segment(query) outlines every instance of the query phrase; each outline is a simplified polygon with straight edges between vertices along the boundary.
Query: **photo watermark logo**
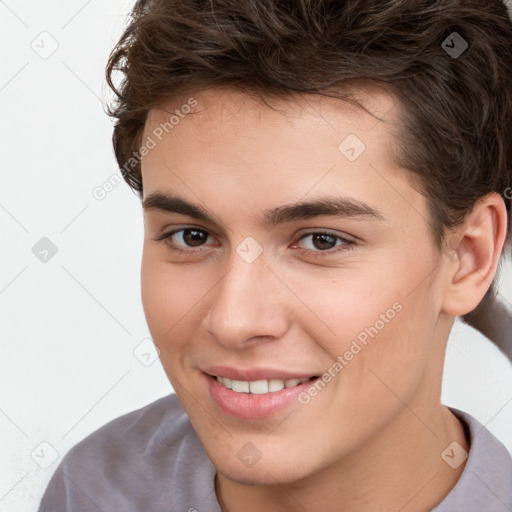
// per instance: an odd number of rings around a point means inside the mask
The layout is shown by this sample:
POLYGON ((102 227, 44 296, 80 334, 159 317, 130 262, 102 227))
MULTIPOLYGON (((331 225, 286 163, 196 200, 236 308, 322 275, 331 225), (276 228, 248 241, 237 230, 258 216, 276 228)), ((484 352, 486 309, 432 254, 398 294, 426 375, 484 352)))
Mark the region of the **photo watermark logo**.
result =
POLYGON ((151 134, 147 136, 144 142, 140 147, 138 151, 134 151, 122 168, 118 169, 101 185, 94 187, 92 191, 93 197, 101 202, 117 185, 123 181, 123 176, 131 172, 152 149, 154 149, 164 136, 164 134, 169 134, 192 110, 198 104, 197 100, 192 97, 178 109, 176 109, 166 122, 160 124, 152 130, 151 134))
POLYGON ((375 321, 373 325, 362 330, 351 343, 349 348, 341 355, 339 355, 332 365, 306 390, 299 394, 298 401, 303 405, 309 404, 312 398, 316 396, 322 390, 340 373, 342 369, 346 367, 363 348, 367 346, 369 338, 374 339, 396 315, 402 311, 403 307, 401 303, 396 302, 384 313, 380 314, 379 319, 375 321))

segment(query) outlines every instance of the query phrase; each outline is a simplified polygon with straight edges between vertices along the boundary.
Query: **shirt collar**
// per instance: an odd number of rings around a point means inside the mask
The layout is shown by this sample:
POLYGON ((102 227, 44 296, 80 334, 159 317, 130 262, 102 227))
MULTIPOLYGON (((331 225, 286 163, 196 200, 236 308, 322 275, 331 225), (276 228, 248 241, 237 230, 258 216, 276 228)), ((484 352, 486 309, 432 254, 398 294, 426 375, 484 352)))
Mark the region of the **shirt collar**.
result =
MULTIPOLYGON (((452 413, 460 420, 469 436, 470 442, 469 453, 463 473, 452 490, 431 512, 507 512, 512 510, 512 457, 502 443, 484 426, 468 413, 454 408, 449 408, 452 413)), ((211 511, 221 512, 215 493, 215 476, 216 472, 209 458, 205 475, 209 482, 210 491, 205 501, 211 511)))
POLYGON ((503 444, 483 425, 468 413, 454 408, 448 408, 459 419, 469 434, 470 442, 469 453, 463 473, 452 490, 445 498, 432 512, 457 512, 461 511, 470 512, 506 512, 512 509, 512 460, 511 456, 503 444))

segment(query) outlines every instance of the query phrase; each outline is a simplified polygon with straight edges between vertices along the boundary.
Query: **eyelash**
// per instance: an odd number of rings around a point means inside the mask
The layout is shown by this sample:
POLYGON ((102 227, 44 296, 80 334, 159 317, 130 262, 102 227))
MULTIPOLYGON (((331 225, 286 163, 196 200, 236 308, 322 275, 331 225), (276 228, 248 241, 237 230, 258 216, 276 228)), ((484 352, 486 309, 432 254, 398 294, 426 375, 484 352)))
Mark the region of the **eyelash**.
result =
MULTIPOLYGON (((314 258, 328 256, 352 249, 357 243, 338 235, 325 231, 316 231, 314 232, 310 232, 300 236, 298 240, 292 245, 296 245, 300 241, 309 236, 314 235, 327 235, 341 241, 342 244, 333 248, 322 251, 320 250, 302 249, 302 253, 314 258)), ((192 230, 199 231, 203 233, 210 234, 205 230, 192 227, 187 227, 183 228, 177 229, 167 233, 163 233, 155 238, 156 241, 164 241, 169 249, 175 252, 185 255, 202 252, 206 249, 190 249, 188 250, 179 248, 166 241, 173 236, 173 235, 182 231, 192 230)))

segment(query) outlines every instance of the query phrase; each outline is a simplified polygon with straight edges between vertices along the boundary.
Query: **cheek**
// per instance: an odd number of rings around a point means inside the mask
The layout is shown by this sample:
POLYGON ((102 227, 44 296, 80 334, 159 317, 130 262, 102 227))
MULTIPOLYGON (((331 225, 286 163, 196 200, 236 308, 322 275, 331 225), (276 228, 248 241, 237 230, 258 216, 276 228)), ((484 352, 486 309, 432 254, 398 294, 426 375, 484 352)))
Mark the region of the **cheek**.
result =
POLYGON ((376 302, 365 314, 352 319, 352 334, 349 339, 361 349, 355 348, 358 352, 346 368, 348 371, 344 374, 345 382, 351 390, 351 397, 347 397, 344 393, 340 395, 364 410, 364 415, 373 414, 376 422, 381 417, 389 416, 392 412, 401 409, 403 403, 409 403, 421 390, 432 363, 432 340, 435 323, 432 304, 428 301, 428 293, 424 292, 417 295, 393 294, 380 304, 376 302))
POLYGON ((391 325, 399 320, 403 298, 400 283, 382 283, 382 277, 376 272, 359 272, 336 269, 330 275, 326 273, 306 279, 295 279, 294 293, 308 306, 301 318, 308 319, 305 327, 312 340, 323 339, 328 352, 334 357, 349 349, 351 341, 358 339, 362 344, 371 338, 369 332, 374 333, 378 331, 379 337, 389 330, 391 325))
MULTIPOLYGON (((368 402, 368 394, 391 395, 379 377, 393 389, 407 393, 418 386, 429 360, 431 338, 435 326, 436 310, 435 294, 427 280, 418 287, 419 273, 404 272, 399 261, 394 269, 391 261, 387 264, 362 272, 347 272, 335 277, 311 280, 294 289, 309 307, 303 316, 302 327, 334 363, 341 355, 343 369, 335 373, 342 378, 336 379, 345 390, 349 382, 352 396, 363 403, 368 402)), ((428 276, 431 266, 425 261, 423 276, 428 276)), ((340 389, 340 397, 345 395, 340 389)), ((386 263, 383 257, 380 261, 386 263)))
POLYGON ((161 278, 162 274, 161 264, 154 258, 152 258, 150 252, 145 248, 143 254, 141 269, 141 297, 147 323, 152 335, 154 342, 159 346, 164 334, 172 325, 172 312, 174 311, 172 302, 172 295, 167 292, 165 284, 161 278))
POLYGON ((174 340, 184 338, 179 334, 195 325, 194 316, 200 307, 201 301, 205 294, 205 285, 201 278, 200 272, 186 272, 179 267, 167 263, 146 249, 143 254, 141 269, 141 296, 146 319, 150 331, 155 343, 162 352, 166 351, 174 340))

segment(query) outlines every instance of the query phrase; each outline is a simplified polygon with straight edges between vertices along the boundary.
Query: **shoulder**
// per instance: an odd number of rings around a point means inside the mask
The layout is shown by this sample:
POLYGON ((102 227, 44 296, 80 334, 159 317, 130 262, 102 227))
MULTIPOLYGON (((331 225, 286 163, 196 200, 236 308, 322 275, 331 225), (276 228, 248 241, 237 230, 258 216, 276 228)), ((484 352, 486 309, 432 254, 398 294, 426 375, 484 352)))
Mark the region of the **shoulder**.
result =
POLYGON ((501 512, 512 508, 512 457, 503 444, 483 425, 469 413, 450 407, 451 412, 461 421, 470 440, 469 454, 465 452, 460 445, 449 446, 442 454, 448 464, 466 462, 463 473, 453 489, 443 501, 432 512, 453 512, 461 510, 484 510, 488 512, 501 512))
POLYGON ((168 395, 141 408, 123 415, 109 422, 89 435, 73 447, 66 456, 68 462, 72 459, 80 458, 82 463, 86 460, 94 458, 95 466, 100 462, 106 464, 112 459, 118 462, 122 460, 127 462, 131 459, 138 459, 141 455, 147 457, 152 455, 156 444, 165 443, 169 447, 180 443, 193 432, 187 416, 180 403, 175 395, 168 395))
POLYGON ((175 395, 169 395, 142 408, 114 419, 91 434, 74 446, 65 456, 52 478, 41 501, 40 512, 65 510, 85 512, 99 509, 106 512, 112 510, 134 511, 139 510, 174 510, 173 504, 178 508, 195 499, 196 494, 208 491, 213 487, 214 470, 195 433, 184 410, 175 395))

